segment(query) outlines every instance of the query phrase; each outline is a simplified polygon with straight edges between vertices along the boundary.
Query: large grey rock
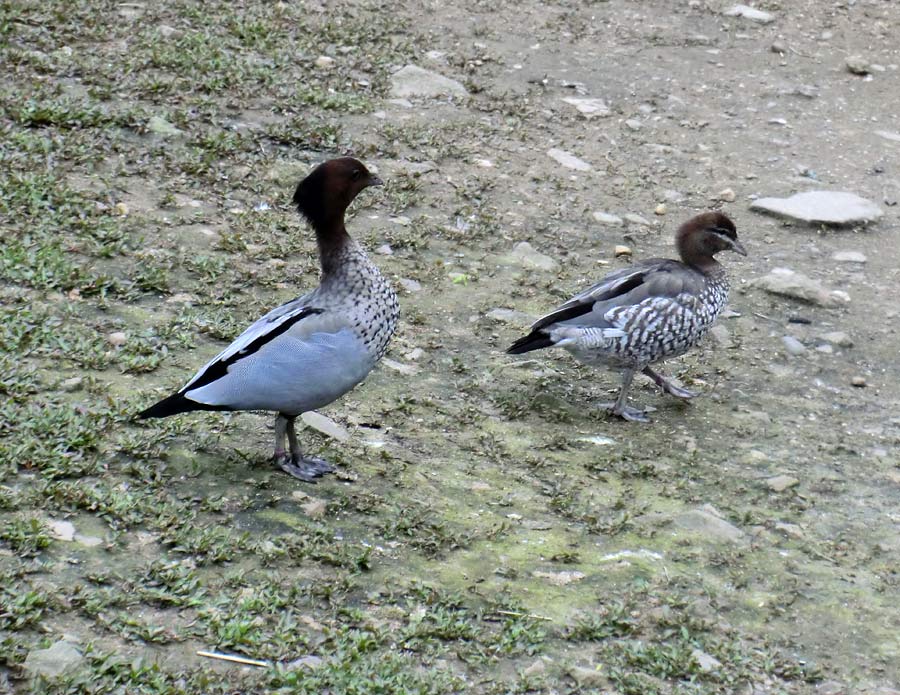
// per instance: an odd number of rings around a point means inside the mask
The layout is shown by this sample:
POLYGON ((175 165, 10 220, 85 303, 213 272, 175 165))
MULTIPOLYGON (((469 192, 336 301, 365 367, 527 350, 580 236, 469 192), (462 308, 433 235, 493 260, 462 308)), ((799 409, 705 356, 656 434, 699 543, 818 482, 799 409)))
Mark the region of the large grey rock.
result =
POLYGON ((767 292, 796 299, 823 306, 834 306, 839 303, 819 282, 787 268, 775 268, 766 275, 751 282, 752 286, 761 288, 767 292))
POLYGON ((34 650, 28 653, 23 666, 26 671, 33 675, 41 675, 52 678, 57 677, 76 666, 83 660, 83 656, 77 647, 71 643, 64 640, 59 640, 46 649, 34 650))
POLYGON ((407 65, 390 76, 391 88, 390 93, 392 97, 398 98, 415 97, 467 96, 468 92, 461 83, 438 73, 424 69, 414 65, 407 65))
POLYGON ((558 264, 556 260, 538 251, 528 242, 523 241, 515 245, 512 251, 507 257, 509 262, 529 268, 551 271, 558 269, 558 264))
POLYGON ((883 211, 873 202, 850 192, 832 191, 808 191, 785 198, 770 197, 758 199, 751 204, 751 209, 758 210, 805 222, 840 225, 875 221, 883 215, 883 211))
POLYGON ((745 537, 744 532, 719 516, 712 508, 707 505, 703 508, 693 510, 680 514, 673 519, 676 527, 689 531, 710 541, 737 543, 742 542, 745 537))

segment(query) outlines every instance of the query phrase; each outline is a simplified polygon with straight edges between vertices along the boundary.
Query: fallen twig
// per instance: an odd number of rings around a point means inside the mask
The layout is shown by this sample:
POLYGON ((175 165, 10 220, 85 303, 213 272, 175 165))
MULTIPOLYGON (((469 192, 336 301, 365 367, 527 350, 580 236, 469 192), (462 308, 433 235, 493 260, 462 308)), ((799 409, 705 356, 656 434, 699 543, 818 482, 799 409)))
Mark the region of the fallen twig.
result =
POLYGON ((271 664, 267 661, 256 660, 240 656, 200 650, 196 652, 198 656, 220 660, 258 667, 267 667, 271 664))

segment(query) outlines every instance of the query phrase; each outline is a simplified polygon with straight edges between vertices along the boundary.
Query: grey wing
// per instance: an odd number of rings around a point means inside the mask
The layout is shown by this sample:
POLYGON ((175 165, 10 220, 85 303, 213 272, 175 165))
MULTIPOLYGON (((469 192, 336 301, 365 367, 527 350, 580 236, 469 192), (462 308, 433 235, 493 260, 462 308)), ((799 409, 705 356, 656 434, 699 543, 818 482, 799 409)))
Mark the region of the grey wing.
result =
POLYGON ((322 313, 321 309, 310 306, 309 301, 313 298, 311 293, 290 301, 271 310, 242 332, 232 343, 200 369, 179 392, 183 394, 189 390, 207 384, 226 373, 229 366, 237 360, 257 350, 263 345, 278 336, 297 322, 310 315, 322 313))
POLYGON ((317 310, 310 313, 299 313, 293 322, 282 323, 283 330, 264 342, 253 342, 243 351, 237 353, 227 363, 217 362, 205 372, 203 377, 186 390, 185 397, 198 403, 238 410, 270 410, 292 415, 321 407, 333 401, 360 383, 374 366, 376 360, 347 318, 339 312, 317 310))
POLYGON ((661 259, 654 259, 645 261, 607 275, 599 282, 568 300, 552 312, 540 318, 532 325, 532 331, 539 330, 555 323, 581 323, 586 321, 599 326, 609 325, 603 318, 607 311, 612 307, 638 303, 651 296, 675 296, 685 289, 682 274, 683 266, 677 262, 661 259))

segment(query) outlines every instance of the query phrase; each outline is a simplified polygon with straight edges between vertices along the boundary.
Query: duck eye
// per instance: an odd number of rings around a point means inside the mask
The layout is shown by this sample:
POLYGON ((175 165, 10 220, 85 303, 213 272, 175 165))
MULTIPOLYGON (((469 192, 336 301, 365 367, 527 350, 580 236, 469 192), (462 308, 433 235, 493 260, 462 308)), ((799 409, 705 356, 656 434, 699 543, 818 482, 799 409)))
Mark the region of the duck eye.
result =
POLYGON ((361 175, 361 170, 357 169, 353 171, 351 176, 352 180, 356 181, 360 179, 361 175))

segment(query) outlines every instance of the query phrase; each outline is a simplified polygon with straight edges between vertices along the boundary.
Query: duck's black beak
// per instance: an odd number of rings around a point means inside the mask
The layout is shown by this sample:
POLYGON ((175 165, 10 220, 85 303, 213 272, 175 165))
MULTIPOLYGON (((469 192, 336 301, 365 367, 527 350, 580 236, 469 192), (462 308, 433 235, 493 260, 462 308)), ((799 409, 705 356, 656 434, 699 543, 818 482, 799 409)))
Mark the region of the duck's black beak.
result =
POLYGON ((377 176, 373 174, 370 174, 367 182, 365 186, 381 186, 385 183, 377 176))
POLYGON ((748 255, 746 250, 740 242, 736 240, 731 240, 731 250, 741 255, 746 256, 748 255))

